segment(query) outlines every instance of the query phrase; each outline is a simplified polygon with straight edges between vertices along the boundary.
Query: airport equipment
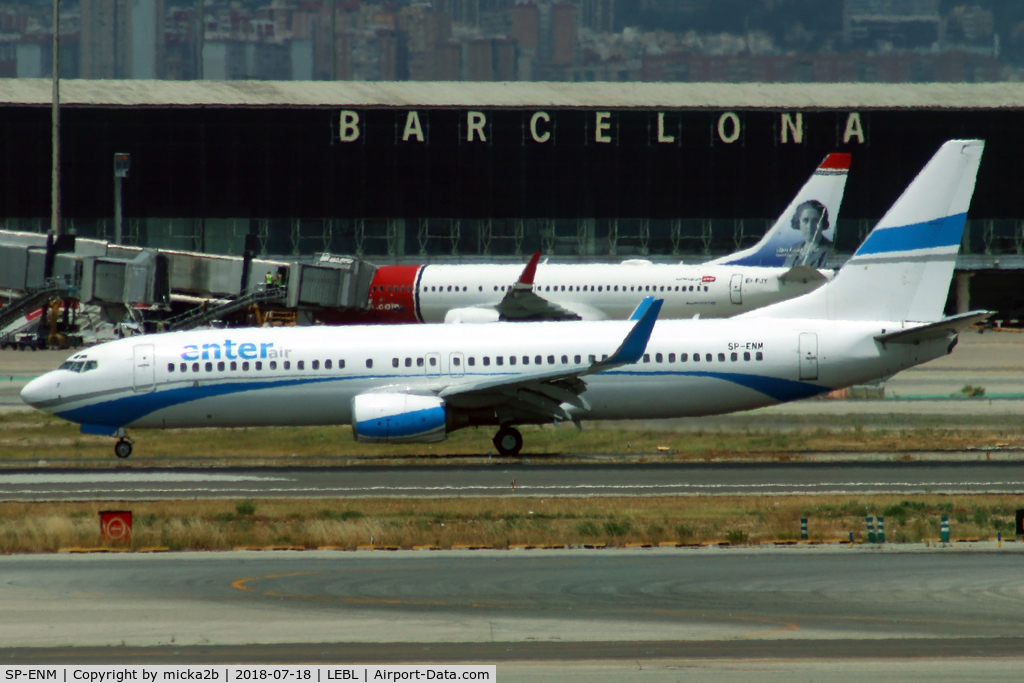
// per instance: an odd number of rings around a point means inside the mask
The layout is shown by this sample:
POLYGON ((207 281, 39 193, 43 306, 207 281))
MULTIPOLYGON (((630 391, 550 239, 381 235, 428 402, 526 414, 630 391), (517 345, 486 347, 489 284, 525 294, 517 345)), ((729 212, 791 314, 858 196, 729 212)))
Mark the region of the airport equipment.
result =
POLYGON ((949 519, 948 515, 942 515, 941 518, 940 528, 941 542, 944 543, 950 543, 950 526, 949 519))
POLYGON ((868 538, 868 542, 872 544, 876 543, 876 534, 874 524, 873 517, 869 515, 866 519, 868 538))
POLYGON ((878 515, 877 520, 878 529, 877 536, 877 542, 880 544, 884 544, 886 541, 885 534, 884 521, 884 517, 878 515))
POLYGON ((192 329, 206 325, 213 321, 222 320, 253 305, 283 302, 286 297, 286 289, 277 287, 261 287, 253 289, 238 297, 220 304, 208 307, 204 305, 198 306, 186 312, 163 321, 166 331, 180 331, 192 329))
POLYGON ((808 540, 808 521, 806 517, 801 517, 800 523, 801 527, 801 540, 808 540))

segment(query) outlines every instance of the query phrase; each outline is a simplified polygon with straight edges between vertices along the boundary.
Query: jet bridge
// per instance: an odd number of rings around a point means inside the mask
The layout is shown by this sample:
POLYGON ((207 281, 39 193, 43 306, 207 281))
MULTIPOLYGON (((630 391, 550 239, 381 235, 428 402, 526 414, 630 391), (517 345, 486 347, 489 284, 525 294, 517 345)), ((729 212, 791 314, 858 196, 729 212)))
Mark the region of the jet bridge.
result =
MULTIPOLYGON (((212 255, 201 253, 120 246, 93 239, 63 239, 63 253, 48 245, 45 234, 0 231, 0 291, 18 302, 20 307, 42 306, 38 293, 55 282, 63 283, 65 297, 77 299, 81 304, 101 306, 110 321, 119 321, 135 312, 146 311, 146 320, 155 323, 164 322, 163 328, 187 329, 230 317, 254 304, 298 311, 300 320, 312 320, 317 310, 365 310, 375 267, 356 258, 319 253, 313 262, 212 255), (267 273, 279 285, 265 288, 267 273), (187 309, 171 317, 171 310, 187 309)), ((17 315, 13 309, 0 308, 15 319, 17 315)))

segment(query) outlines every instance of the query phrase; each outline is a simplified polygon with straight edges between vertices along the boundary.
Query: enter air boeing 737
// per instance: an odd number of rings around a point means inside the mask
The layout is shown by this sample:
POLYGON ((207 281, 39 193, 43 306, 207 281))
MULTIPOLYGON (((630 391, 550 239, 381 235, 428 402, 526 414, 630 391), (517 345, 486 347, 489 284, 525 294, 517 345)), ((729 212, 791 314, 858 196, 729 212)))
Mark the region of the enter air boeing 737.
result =
POLYGON ((501 454, 518 454, 523 440, 515 425, 598 419, 663 418, 727 413, 810 397, 842 387, 883 378, 951 352, 962 329, 990 314, 982 311, 944 319, 943 311, 983 149, 982 141, 953 141, 945 143, 832 281, 804 296, 734 318, 717 320, 657 320, 664 300, 645 299, 629 321, 536 322, 474 326, 383 326, 201 330, 118 340, 74 355, 62 367, 28 383, 21 395, 32 406, 82 425, 82 432, 117 436, 116 455, 126 458, 132 450, 125 428, 155 428, 351 424, 356 440, 371 442, 437 442, 454 430, 473 425, 498 426, 494 442, 501 454))
POLYGON ((364 322, 493 322, 501 320, 625 320, 645 296, 663 297, 662 317, 727 317, 806 293, 826 283, 832 271, 820 272, 832 242, 850 164, 850 154, 834 153, 827 156, 762 239, 755 246, 702 265, 656 264, 636 259, 619 264, 539 264, 537 253, 525 269, 518 265, 387 265, 379 267, 369 288, 369 315, 359 314, 364 322))

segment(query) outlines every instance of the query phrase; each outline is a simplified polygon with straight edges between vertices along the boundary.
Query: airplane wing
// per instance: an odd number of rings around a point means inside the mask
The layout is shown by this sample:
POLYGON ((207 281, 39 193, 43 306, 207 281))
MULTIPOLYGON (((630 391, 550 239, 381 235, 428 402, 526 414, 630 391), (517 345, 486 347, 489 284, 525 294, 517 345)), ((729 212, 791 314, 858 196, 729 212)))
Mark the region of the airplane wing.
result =
POLYGON ((883 343, 893 343, 912 344, 927 340, 945 337, 951 332, 958 333, 974 324, 986 320, 993 315, 995 311, 973 311, 967 313, 951 316, 943 320, 911 328, 907 328, 884 334, 876 335, 875 339, 883 343))
POLYGON ((508 290, 503 298, 496 307, 500 320, 509 321, 572 320, 581 320, 579 315, 547 300, 534 292, 534 279, 541 252, 535 252, 517 282, 508 290))
POLYGON ((466 407, 493 408, 499 414, 511 417, 525 413, 535 417, 538 413, 552 420, 572 420, 571 416, 560 404, 567 403, 587 411, 591 408, 582 395, 586 390, 585 377, 636 362, 642 358, 664 300, 645 297, 631 318, 635 323, 618 348, 610 355, 589 365, 570 368, 547 368, 511 376, 482 378, 478 380, 452 385, 440 391, 438 395, 451 404, 466 407))

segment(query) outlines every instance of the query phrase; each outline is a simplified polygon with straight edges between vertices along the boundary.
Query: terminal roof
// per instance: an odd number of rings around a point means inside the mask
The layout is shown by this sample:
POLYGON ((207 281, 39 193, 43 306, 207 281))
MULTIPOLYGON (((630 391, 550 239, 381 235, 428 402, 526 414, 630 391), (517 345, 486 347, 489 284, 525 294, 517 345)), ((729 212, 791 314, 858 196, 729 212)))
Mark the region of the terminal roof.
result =
MULTIPOLYGON (((630 108, 816 110, 925 109, 1024 109, 1024 83, 946 83, 918 84, 812 83, 808 84, 644 83, 468 82, 242 81, 67 80, 61 83, 61 103, 73 107, 110 107, 133 106, 166 107, 374 107, 601 108, 626 109, 630 108)), ((51 82, 47 79, 0 79, 0 105, 48 106, 51 96, 51 82)))

